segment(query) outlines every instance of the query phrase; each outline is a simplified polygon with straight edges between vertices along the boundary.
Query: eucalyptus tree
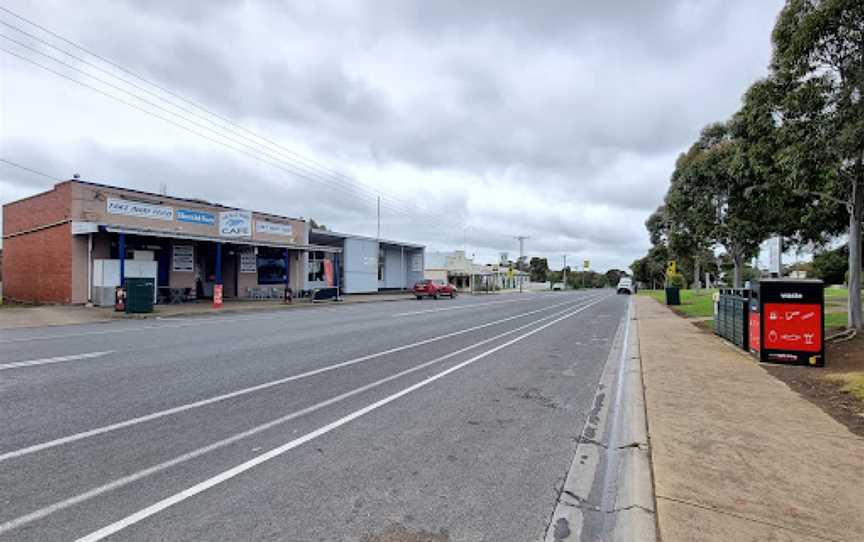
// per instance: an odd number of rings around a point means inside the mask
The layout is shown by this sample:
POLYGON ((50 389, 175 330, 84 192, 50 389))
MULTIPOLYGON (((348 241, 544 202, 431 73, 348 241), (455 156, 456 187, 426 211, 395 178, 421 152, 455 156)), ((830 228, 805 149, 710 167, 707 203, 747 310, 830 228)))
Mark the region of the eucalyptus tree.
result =
MULTIPOLYGON (((856 329, 862 329, 861 296, 861 228, 864 215, 864 68, 864 3, 860 0, 788 0, 777 21, 772 36, 774 51, 771 68, 773 78, 781 93, 777 109, 778 123, 782 127, 784 148, 778 155, 790 189, 818 200, 830 216, 833 210, 844 214, 849 244, 849 292, 848 325, 856 329)), ((829 220, 824 226, 829 229, 833 226, 829 220)))

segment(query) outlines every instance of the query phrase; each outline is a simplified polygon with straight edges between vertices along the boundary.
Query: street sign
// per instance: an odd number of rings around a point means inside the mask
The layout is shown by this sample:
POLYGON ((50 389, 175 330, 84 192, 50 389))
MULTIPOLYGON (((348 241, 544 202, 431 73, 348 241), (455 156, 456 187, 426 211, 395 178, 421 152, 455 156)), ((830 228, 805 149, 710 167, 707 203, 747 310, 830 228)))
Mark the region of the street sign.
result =
POLYGON ((590 260, 587 260, 587 259, 583 261, 583 269, 588 270, 590 267, 590 260))
POLYGON ((677 265, 675 261, 669 261, 667 264, 667 275, 672 275, 677 274, 677 265))

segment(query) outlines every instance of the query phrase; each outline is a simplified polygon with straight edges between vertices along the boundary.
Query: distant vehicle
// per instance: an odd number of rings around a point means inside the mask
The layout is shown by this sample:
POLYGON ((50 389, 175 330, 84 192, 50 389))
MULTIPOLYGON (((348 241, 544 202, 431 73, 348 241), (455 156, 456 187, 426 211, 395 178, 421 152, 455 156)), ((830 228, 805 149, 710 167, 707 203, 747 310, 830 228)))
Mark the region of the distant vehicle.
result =
POLYGON ((456 297, 457 291, 455 287, 443 280, 438 279, 434 280, 430 279, 426 279, 415 284, 413 291, 418 301, 424 297, 430 297, 437 299, 442 296, 446 296, 452 299, 456 297))
POLYGON ((555 291, 559 291, 564 290, 564 283, 562 282, 557 282, 552 284, 552 290, 555 291))
POLYGON ((619 281, 617 288, 617 293, 630 295, 634 293, 634 289, 632 279, 628 277, 622 277, 619 281))

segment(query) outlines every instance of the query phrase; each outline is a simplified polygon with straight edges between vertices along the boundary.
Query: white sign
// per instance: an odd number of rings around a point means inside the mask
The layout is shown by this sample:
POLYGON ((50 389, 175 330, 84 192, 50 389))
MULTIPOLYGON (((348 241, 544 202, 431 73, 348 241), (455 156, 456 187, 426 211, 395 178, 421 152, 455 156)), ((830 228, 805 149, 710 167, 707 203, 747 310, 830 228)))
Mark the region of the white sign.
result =
POLYGON ((413 254, 411 261, 411 272, 422 272, 422 261, 423 259, 421 254, 413 254))
POLYGON ((227 211, 219 213, 219 234, 224 237, 251 237, 251 229, 252 219, 251 212, 247 211, 227 211))
POLYGON ((257 255, 251 250, 240 253, 240 273, 257 273, 257 255))
POLYGON ((178 272, 191 272, 194 270, 193 245, 173 245, 173 258, 172 270, 178 272))
POLYGON ((92 233, 98 233, 98 224, 96 223, 88 222, 72 221, 71 226, 71 233, 74 235, 92 233))
POLYGON ((769 247, 769 272, 778 276, 781 276, 782 270, 782 238, 778 236, 772 238, 768 241, 769 247))
POLYGON ((114 198, 108 198, 106 205, 107 212, 111 214, 117 214, 142 218, 172 221, 174 218, 174 210, 172 207, 155 205, 146 203, 114 198))
POLYGON ((277 223, 267 221, 257 220, 255 221, 256 227, 256 232, 265 234, 286 236, 291 237, 293 234, 291 224, 277 223))

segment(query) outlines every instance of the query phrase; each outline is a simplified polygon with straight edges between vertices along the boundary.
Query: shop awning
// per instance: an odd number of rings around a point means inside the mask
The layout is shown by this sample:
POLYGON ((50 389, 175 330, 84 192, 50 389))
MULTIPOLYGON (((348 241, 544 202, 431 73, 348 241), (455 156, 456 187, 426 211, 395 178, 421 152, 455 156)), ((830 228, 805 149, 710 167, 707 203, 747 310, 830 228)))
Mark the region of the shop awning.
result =
POLYGON ((272 247, 299 250, 339 253, 343 250, 337 247, 307 244, 285 243, 239 238, 224 238, 213 236, 207 236, 182 232, 158 230, 143 228, 107 225, 100 224, 100 230, 112 233, 122 233, 132 235, 148 236, 196 241, 203 241, 227 243, 239 245, 272 247))

